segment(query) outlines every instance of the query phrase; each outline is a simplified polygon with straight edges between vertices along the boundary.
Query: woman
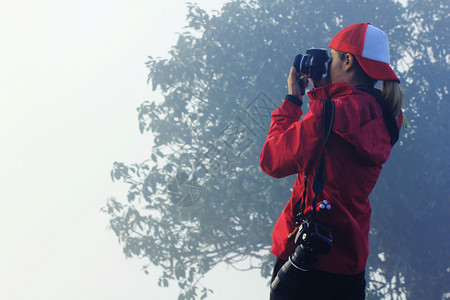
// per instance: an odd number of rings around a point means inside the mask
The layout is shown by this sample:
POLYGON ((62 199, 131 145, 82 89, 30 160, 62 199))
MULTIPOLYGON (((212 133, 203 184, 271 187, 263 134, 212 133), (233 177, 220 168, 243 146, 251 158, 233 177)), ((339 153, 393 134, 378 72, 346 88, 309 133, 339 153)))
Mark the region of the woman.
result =
POLYGON ((310 183, 304 186, 305 171, 309 178, 314 178, 322 145, 322 99, 331 99, 335 102, 334 124, 325 149, 325 186, 323 192, 317 195, 317 204, 326 199, 331 206, 331 210, 322 210, 317 213, 317 220, 332 230, 333 244, 330 252, 319 256, 307 271, 299 272, 295 286, 279 295, 271 295, 271 299, 365 299, 365 280, 364 275, 369 249, 368 242, 371 208, 368 197, 375 185, 383 165, 389 156, 395 137, 391 139, 386 120, 393 120, 397 138, 403 117, 401 111, 403 95, 400 86, 400 81, 389 65, 388 39, 384 32, 368 23, 358 23, 345 28, 330 41, 331 61, 329 78, 315 83, 317 87, 308 92, 310 111, 299 121, 303 114, 301 107, 302 101, 298 79, 301 75, 292 67, 288 80, 288 95, 281 105, 273 112, 269 133, 260 155, 260 164, 263 171, 269 175, 277 178, 298 174, 290 200, 281 214, 273 231, 271 252, 277 257, 272 280, 297 246, 291 233, 297 229, 292 218, 302 205, 296 205, 300 200, 305 202, 305 212, 311 211, 314 194, 310 183), (374 85, 379 80, 383 80, 383 91, 374 90, 374 85), (385 113, 377 98, 383 98, 388 107, 385 113), (305 189, 306 199, 301 200, 305 189))

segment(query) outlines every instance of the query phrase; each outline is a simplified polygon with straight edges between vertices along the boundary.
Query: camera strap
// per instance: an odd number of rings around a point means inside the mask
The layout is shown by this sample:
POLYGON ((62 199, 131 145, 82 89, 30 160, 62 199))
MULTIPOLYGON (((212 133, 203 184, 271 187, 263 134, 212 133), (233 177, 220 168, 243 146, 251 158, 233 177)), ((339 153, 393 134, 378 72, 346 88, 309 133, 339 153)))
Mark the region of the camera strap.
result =
POLYGON ((313 191, 315 195, 313 199, 312 206, 312 210, 311 219, 314 219, 315 213, 316 212, 317 196, 319 194, 323 191, 325 183, 324 157, 325 149, 329 136, 331 132, 334 119, 334 109, 335 111, 334 101, 329 99, 323 99, 323 113, 322 122, 323 142, 322 151, 320 161, 318 166, 316 172, 313 184, 313 191))
MULTIPOLYGON (((325 183, 325 173, 324 169, 325 159, 325 149, 329 136, 331 132, 334 119, 334 112, 335 108, 334 101, 329 99, 321 99, 323 102, 322 125, 322 140, 323 138, 322 150, 319 163, 316 170, 315 176, 312 187, 315 195, 312 202, 312 210, 310 218, 311 220, 315 217, 317 202, 317 195, 323 191, 325 183)), ((302 197, 294 206, 292 211, 296 225, 299 226, 305 217, 306 196, 307 192, 308 172, 306 169, 305 171, 304 191, 302 197), (302 203, 301 204, 301 211, 296 216, 295 212, 298 204, 302 203)))

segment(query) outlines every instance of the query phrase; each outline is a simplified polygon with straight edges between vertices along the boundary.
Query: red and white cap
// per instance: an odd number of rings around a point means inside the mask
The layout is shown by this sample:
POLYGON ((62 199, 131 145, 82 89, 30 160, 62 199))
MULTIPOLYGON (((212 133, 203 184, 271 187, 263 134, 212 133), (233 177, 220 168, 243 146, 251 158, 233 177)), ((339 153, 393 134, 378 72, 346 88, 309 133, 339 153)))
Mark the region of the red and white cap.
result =
POLYGON ((390 61, 388 42, 388 37, 383 31, 369 23, 359 23, 348 26, 335 35, 328 46, 337 51, 353 54, 365 72, 374 79, 379 80, 393 80, 401 82, 389 65, 390 61))

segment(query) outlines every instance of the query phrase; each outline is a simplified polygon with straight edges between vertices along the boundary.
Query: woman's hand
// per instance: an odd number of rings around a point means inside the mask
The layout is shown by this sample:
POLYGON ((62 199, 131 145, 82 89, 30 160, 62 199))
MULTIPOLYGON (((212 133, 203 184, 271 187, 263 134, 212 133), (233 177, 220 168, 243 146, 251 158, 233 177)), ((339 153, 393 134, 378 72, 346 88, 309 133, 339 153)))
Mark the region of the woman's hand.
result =
POLYGON ((291 67, 290 75, 289 76, 287 82, 288 80, 288 94, 293 95, 297 97, 302 100, 301 90, 298 81, 301 78, 305 88, 308 86, 308 83, 306 75, 302 76, 304 74, 297 73, 295 67, 291 67))

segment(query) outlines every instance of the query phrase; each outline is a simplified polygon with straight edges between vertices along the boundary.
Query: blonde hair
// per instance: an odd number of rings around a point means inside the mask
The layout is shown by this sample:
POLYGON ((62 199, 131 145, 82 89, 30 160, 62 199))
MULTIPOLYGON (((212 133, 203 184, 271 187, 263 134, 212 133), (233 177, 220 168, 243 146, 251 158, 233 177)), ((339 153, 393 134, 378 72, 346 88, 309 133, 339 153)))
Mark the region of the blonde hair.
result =
POLYGON ((401 87, 399 82, 391 80, 385 80, 387 81, 383 81, 382 90, 382 94, 384 98, 388 104, 391 111, 394 116, 397 117, 400 112, 402 104, 404 94, 401 87))

